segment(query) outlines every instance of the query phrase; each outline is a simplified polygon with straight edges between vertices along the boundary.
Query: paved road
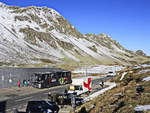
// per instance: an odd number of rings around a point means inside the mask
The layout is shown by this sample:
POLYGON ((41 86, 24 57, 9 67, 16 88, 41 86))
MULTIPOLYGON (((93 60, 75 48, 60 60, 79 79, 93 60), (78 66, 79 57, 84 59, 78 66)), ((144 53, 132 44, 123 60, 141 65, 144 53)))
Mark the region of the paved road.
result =
POLYGON ((22 107, 26 105, 28 101, 33 100, 47 99, 47 95, 49 91, 52 92, 57 92, 55 93, 60 92, 64 92, 65 88, 67 88, 67 86, 60 86, 62 87, 58 86, 60 87, 54 87, 47 90, 35 93, 22 96, 20 96, 12 97, 12 98, 5 101, 6 103, 6 107, 5 105, 6 109, 6 112, 9 113, 15 108, 17 108, 22 107))
MULTIPOLYGON (((49 91, 59 93, 57 92, 61 93, 59 92, 65 92, 63 91, 67 88, 67 84, 66 86, 60 86, 51 88, 47 90, 31 94, 29 94, 22 96, 15 96, 10 99, 9 99, 5 101, 6 103, 6 113, 12 113, 10 112, 14 110, 14 108, 18 108, 21 109, 18 107, 22 107, 22 108, 26 106, 24 105, 26 105, 28 101, 33 100, 47 99, 47 95, 49 91)), ((95 79, 94 82, 98 85, 101 80, 105 81, 111 78, 112 77, 100 77, 102 78, 95 79)))

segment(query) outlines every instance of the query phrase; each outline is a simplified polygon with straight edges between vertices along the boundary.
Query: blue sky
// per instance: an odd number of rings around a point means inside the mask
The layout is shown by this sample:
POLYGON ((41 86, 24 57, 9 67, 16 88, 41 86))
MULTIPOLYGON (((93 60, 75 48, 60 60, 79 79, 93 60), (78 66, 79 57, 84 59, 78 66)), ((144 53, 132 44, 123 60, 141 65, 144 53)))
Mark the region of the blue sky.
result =
POLYGON ((145 51, 149 56, 150 54, 150 45, 149 47, 150 39, 150 0, 0 0, 0 1, 9 5, 26 6, 46 6, 55 9, 74 25, 81 33, 93 33, 97 34, 102 33, 106 33, 113 37, 111 38, 115 40, 116 40, 122 45, 126 48, 132 50, 136 50, 140 49, 145 51))

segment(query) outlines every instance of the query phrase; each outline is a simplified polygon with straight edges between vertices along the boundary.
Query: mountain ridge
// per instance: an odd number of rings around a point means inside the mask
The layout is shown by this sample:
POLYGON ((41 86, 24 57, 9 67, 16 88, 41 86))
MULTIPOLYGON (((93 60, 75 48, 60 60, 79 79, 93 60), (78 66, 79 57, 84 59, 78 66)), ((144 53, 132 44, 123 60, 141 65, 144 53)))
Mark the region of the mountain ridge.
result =
POLYGON ((141 63, 145 62, 150 59, 143 53, 139 50, 137 53, 126 49, 122 46, 116 41, 106 34, 102 33, 97 35, 93 34, 82 34, 62 16, 58 12, 53 9, 45 7, 36 7, 34 6, 26 7, 10 6, 0 3, 0 61, 2 66, 7 65, 33 65, 37 66, 50 65, 71 65, 71 66, 83 64, 87 64, 87 63, 92 65, 97 64, 113 64, 128 65, 141 63))

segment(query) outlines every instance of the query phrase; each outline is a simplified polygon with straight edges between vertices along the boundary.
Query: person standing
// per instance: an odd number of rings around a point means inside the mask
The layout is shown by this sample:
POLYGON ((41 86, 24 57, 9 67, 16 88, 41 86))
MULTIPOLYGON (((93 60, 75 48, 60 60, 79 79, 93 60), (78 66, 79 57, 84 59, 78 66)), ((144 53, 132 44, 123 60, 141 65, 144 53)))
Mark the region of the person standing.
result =
POLYGON ((21 82, 19 79, 17 84, 18 86, 18 88, 20 88, 21 82))

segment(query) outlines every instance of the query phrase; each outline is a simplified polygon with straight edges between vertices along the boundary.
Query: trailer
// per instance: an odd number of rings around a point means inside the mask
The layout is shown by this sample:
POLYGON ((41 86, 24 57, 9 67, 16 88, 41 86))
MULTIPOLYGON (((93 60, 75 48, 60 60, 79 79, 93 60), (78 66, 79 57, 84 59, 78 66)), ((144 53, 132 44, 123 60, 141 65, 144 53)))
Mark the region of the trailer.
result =
POLYGON ((75 94, 80 95, 84 93, 88 93, 92 90, 93 84, 92 85, 93 79, 89 77, 85 77, 83 78, 77 78, 72 80, 72 84, 70 85, 68 89, 68 93, 77 93, 75 94))

